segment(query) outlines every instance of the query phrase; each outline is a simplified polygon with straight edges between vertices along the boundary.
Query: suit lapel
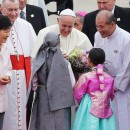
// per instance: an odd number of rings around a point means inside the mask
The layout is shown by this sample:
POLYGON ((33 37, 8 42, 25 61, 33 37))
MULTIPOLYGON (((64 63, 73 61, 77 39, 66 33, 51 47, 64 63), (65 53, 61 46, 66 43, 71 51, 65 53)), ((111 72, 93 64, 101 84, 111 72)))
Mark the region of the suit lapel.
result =
POLYGON ((27 3, 26 8, 26 18, 28 22, 32 21, 32 19, 31 15, 33 15, 29 5, 27 3))
POLYGON ((117 6, 115 6, 114 13, 114 15, 116 19, 116 20, 118 24, 121 20, 120 14, 121 16, 120 12, 120 8, 117 6))

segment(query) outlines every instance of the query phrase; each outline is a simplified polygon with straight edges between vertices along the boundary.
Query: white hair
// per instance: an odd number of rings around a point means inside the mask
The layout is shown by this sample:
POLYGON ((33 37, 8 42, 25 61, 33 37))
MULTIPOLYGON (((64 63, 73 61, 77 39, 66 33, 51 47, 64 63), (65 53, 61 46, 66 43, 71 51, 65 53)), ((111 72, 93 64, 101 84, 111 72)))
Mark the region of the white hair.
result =
MULTIPOLYGON (((1 1, 1 5, 4 5, 6 3, 4 2, 8 0, 0 0, 1 1)), ((19 0, 9 0, 7 1, 15 2, 15 1, 19 2, 19 0)))

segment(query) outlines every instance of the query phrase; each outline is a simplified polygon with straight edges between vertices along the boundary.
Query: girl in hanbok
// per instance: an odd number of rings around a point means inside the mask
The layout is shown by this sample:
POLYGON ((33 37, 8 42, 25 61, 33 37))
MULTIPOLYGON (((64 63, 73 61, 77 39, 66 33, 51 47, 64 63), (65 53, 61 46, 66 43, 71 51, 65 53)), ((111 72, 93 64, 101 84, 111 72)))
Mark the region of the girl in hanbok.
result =
POLYGON ((74 95, 76 99, 79 104, 79 106, 76 113, 72 130, 116 130, 116 123, 114 114, 113 113, 111 100, 112 101, 114 97, 113 79, 110 75, 105 72, 104 72, 102 64, 104 63, 105 59, 105 54, 103 50, 99 48, 94 48, 90 50, 89 55, 87 60, 88 64, 91 68, 92 71, 84 74, 80 77, 76 84, 74 88, 74 95))

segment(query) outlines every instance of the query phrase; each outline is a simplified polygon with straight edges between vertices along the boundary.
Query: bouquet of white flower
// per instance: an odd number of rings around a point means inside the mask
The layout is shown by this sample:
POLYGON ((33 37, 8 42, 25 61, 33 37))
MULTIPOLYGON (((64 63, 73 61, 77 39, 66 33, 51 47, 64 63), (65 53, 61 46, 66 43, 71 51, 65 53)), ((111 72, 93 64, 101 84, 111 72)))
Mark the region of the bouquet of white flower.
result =
POLYGON ((82 73, 90 71, 90 68, 87 63, 87 56, 85 51, 81 51, 81 50, 77 48, 75 49, 69 54, 68 58, 71 64, 73 72, 80 73, 82 73))

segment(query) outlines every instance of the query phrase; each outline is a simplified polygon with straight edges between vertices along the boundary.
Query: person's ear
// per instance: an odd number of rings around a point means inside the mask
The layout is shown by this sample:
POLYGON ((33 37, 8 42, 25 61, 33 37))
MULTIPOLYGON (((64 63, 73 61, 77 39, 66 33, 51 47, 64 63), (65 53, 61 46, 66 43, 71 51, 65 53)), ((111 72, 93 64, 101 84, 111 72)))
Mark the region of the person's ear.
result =
POLYGON ((87 61, 87 63, 90 64, 91 62, 90 58, 88 56, 87 61))
POLYGON ((57 18, 57 23, 59 23, 59 18, 57 18))
POLYGON ((112 27, 115 26, 115 22, 113 22, 111 23, 112 27))

